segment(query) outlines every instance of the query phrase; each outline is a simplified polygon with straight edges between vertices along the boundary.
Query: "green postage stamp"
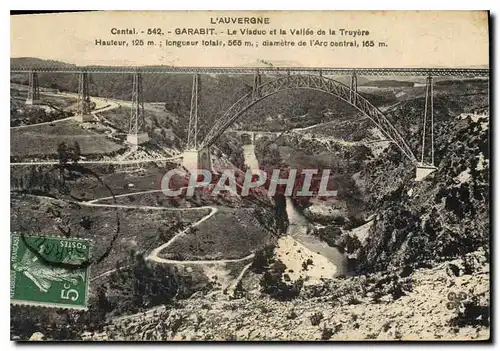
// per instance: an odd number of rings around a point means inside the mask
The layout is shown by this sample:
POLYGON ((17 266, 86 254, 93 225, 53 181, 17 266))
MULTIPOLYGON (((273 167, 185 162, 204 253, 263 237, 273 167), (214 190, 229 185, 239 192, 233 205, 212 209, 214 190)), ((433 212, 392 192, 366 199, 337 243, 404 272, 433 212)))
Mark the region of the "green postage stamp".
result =
POLYGON ((87 239, 55 237, 30 236, 14 233, 11 237, 11 246, 10 269, 11 274, 10 291, 11 303, 17 304, 79 309, 87 309, 87 303, 90 267, 89 260, 92 242, 87 239))

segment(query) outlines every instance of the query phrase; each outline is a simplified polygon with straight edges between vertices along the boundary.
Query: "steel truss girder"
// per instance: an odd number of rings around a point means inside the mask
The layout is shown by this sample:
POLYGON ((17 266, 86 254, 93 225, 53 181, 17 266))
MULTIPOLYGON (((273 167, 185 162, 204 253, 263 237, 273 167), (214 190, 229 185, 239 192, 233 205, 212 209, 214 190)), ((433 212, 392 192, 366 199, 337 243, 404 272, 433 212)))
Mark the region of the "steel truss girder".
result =
POLYGON ((332 79, 316 75, 286 75, 262 84, 259 88, 260 96, 256 97, 251 91, 236 102, 225 112, 223 116, 216 121, 214 125, 206 135, 199 148, 207 147, 211 146, 222 133, 243 113, 256 103, 264 99, 281 91, 293 89, 310 89, 328 93, 337 97, 353 106, 367 117, 392 141, 396 144, 403 154, 413 162, 417 163, 417 159, 404 139, 390 122, 379 109, 374 106, 366 99, 348 86, 332 79))
MULTIPOLYGON (((80 73, 83 71, 91 73, 134 73, 138 71, 142 73, 161 73, 184 74, 255 74, 256 68, 236 67, 232 68, 226 67, 144 67, 137 68, 133 67, 101 67, 97 66, 69 67, 14 66, 9 70, 12 72, 27 72, 35 70, 39 72, 66 73, 80 73)), ((478 77, 489 77, 490 73, 490 69, 474 68, 365 68, 359 67, 355 69, 359 76, 435 76, 478 77)), ((291 67, 287 68, 271 67, 260 67, 259 70, 261 74, 274 74, 279 75, 285 73, 289 75, 315 74, 320 75, 336 75, 351 76, 354 68, 325 68, 319 67, 313 68, 291 67)))
POLYGON ((434 111, 433 102, 433 80, 432 76, 426 77, 426 87, 425 102, 423 118, 422 143, 421 162, 422 166, 425 162, 425 150, 427 131, 426 132, 427 121, 429 120, 430 124, 430 138, 431 140, 430 161, 429 165, 434 166, 434 116, 433 109, 434 111), (430 116, 430 121, 429 118, 429 114, 430 116))
POLYGON ((261 76, 259 71, 258 70, 254 76, 254 79, 252 91, 254 95, 253 98, 255 99, 259 97, 260 97, 260 86, 262 85, 261 76))

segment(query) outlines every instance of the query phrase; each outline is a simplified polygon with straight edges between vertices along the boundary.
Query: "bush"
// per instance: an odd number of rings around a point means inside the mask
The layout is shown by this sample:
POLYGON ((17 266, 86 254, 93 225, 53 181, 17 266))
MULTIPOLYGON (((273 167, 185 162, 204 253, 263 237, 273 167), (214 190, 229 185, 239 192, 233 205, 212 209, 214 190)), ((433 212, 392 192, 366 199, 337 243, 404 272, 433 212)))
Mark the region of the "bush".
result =
POLYGON ((269 245, 256 252, 252 263, 251 270, 256 273, 262 273, 268 269, 269 269, 270 264, 274 263, 274 245, 269 245))
POLYGON ((151 265, 146 262, 141 254, 134 254, 133 259, 133 263, 129 267, 113 272, 110 277, 110 287, 112 291, 120 293, 113 301, 113 310, 119 313, 135 313, 142 309, 158 305, 171 303, 176 298, 188 297, 193 291, 193 286, 190 277, 180 276, 175 268, 156 264, 151 265))
POLYGON ((308 268, 309 266, 314 264, 313 260, 309 258, 305 261, 303 261, 302 266, 303 270, 308 270, 308 268))
POLYGON ((336 241, 342 234, 342 232, 340 228, 336 226, 330 225, 325 227, 318 230, 318 236, 330 246, 335 247, 336 245, 336 241))
POLYGON ((322 330, 321 340, 328 340, 332 337, 334 333, 332 329, 330 328, 324 327, 322 330))
POLYGON ((353 236, 352 236, 348 233, 343 233, 342 235, 335 240, 335 246, 340 248, 345 252, 349 254, 352 254, 362 246, 361 243, 357 237, 353 236))
POLYGON ((321 321, 323 318, 323 314, 320 312, 315 312, 311 317, 310 315, 310 320, 312 325, 315 326, 319 325, 321 321))
POLYGON ((287 267, 278 259, 270 268, 268 271, 266 271, 260 281, 261 288, 263 293, 269 294, 273 298, 283 301, 290 300, 298 296, 303 285, 303 281, 300 279, 295 282, 291 282, 287 283, 284 279, 284 273, 287 267))
POLYGON ((467 299, 463 304, 463 308, 460 309, 458 315, 450 320, 450 325, 453 326, 463 327, 466 326, 484 326, 488 327, 490 324, 490 306, 485 305, 481 305, 477 296, 467 299))

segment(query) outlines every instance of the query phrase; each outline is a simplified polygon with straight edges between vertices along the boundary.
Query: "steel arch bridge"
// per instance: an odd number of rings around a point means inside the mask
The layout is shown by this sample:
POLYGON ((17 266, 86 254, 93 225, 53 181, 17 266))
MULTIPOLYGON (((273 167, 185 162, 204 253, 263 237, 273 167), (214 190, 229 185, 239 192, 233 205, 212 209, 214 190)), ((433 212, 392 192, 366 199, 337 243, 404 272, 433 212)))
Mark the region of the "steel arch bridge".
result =
POLYGON ((350 87, 333 79, 325 77, 321 75, 286 75, 260 85, 260 77, 255 79, 253 90, 234 103, 216 122, 208 132, 203 140, 197 147, 199 149, 207 148, 214 144, 218 137, 247 110, 257 103, 269 97, 282 91, 297 89, 305 89, 314 90, 330 94, 342 100, 355 108, 371 120, 391 141, 395 143, 404 155, 414 163, 417 163, 417 159, 407 143, 392 124, 378 108, 373 105, 365 98, 357 92, 355 81, 350 87))

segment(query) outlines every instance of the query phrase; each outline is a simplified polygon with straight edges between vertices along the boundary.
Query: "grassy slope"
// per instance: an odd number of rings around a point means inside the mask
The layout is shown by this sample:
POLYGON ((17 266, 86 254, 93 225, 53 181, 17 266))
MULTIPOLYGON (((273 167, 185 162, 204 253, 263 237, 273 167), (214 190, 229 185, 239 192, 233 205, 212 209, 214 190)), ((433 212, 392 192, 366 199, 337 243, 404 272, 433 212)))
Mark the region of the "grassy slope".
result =
POLYGON ((106 154, 116 152, 123 147, 110 140, 104 135, 89 132, 80 127, 77 122, 69 120, 67 121, 20 129, 11 129, 10 133, 11 137, 11 156, 18 156, 23 157, 28 156, 32 157, 37 156, 53 156, 57 155, 57 147, 62 142, 66 142, 67 145, 72 145, 77 141, 80 146, 82 155, 87 155, 106 154))
POLYGON ((241 258, 248 255, 253 252, 266 245, 270 237, 268 233, 253 220, 252 210, 244 208, 221 208, 219 212, 212 218, 198 226, 192 233, 177 240, 167 250, 162 253, 164 257, 179 257, 183 259, 222 259, 241 258))

